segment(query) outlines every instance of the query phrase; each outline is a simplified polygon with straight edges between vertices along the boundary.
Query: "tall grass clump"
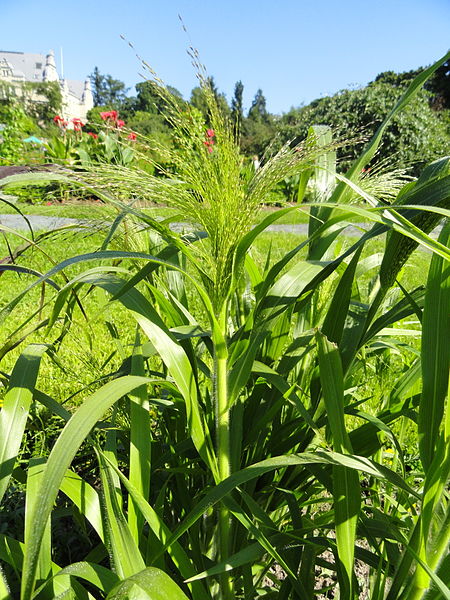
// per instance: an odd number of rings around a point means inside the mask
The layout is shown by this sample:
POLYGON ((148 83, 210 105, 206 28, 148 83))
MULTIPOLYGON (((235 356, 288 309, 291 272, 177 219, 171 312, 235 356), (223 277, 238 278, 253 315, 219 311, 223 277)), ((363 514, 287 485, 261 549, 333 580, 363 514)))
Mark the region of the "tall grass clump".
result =
POLYGON ((387 124, 448 55, 416 78, 345 177, 336 171, 333 141, 327 129, 314 128, 301 146, 286 146, 253 174, 244 165, 231 127, 221 112, 200 66, 199 75, 209 115, 207 120, 172 97, 160 80, 156 82, 173 129, 173 147, 157 147, 159 177, 139 170, 101 165, 68 177, 72 184, 87 187, 120 211, 98 251, 68 258, 50 269, 1 309, 0 318, 13 314, 33 287, 48 282, 55 288, 46 325, 49 338, 93 289, 102 290, 108 299, 96 314, 112 306, 131 314, 137 325, 132 345, 122 346, 123 363, 71 412, 38 385, 41 357, 56 350, 51 343, 25 347, 10 375, 0 419, 0 492, 4 498, 14 481, 25 487, 24 542, 1 533, 0 555, 5 564, 2 597, 37 598, 131 598, 212 600, 333 597, 399 600, 450 597, 448 570, 450 445, 448 433, 449 246, 450 158, 442 158, 426 168, 418 180, 404 184, 395 176, 361 180, 361 170, 372 161, 387 124), (298 172, 313 192, 308 238, 276 260, 258 264, 251 251, 259 236, 274 221, 296 208, 283 208, 252 227, 254 215, 277 182, 298 172), (53 563, 51 513, 61 491, 74 517, 88 527, 95 546, 69 565, 53 563), (38 401, 66 422, 47 459, 32 457, 25 468, 15 466, 30 409, 38 401), (398 281, 400 270, 418 243, 433 252, 425 286, 408 289, 398 281), (136 199, 148 199, 175 207, 195 231, 178 234, 133 206, 136 199), (378 397, 375 378, 367 375, 394 352, 403 358, 387 389, 378 397), (373 224, 356 242, 335 253, 344 230, 354 217, 373 224), (405 451, 405 430, 413 428, 420 450, 412 468, 405 451), (92 468, 87 475, 70 466, 81 446, 88 448, 92 468), (383 253, 367 254, 367 245, 388 231, 383 253), (444 222, 438 241, 427 234, 439 220, 444 222), (111 244, 120 230, 127 247, 113 250, 111 244), (403 342, 409 334, 418 338, 417 346, 403 342), (71 267, 92 264, 72 274, 71 267), (413 318, 413 334, 404 322, 413 318), (371 280, 368 294, 362 281, 371 280))

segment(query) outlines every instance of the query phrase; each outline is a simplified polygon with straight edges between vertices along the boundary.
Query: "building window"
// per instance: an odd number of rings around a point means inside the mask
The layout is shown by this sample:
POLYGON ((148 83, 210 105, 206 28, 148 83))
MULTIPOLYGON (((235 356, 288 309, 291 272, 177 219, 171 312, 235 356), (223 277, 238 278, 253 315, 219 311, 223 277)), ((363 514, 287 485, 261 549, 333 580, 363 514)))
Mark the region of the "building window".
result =
POLYGON ((41 69, 42 67, 42 63, 38 62, 36 62, 35 67, 37 69, 41 69))

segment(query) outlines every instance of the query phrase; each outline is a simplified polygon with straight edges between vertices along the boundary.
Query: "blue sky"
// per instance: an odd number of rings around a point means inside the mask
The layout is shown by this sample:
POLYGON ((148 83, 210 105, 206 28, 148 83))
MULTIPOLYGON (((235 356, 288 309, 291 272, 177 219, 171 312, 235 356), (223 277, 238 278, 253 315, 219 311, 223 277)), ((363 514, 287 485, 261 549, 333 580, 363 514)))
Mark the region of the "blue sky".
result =
POLYGON ((0 49, 44 53, 53 47, 59 63, 59 48, 63 48, 65 76, 70 79, 84 79, 97 65, 102 73, 109 73, 132 87, 141 80, 142 69, 134 53, 120 37, 123 33, 134 45, 138 53, 157 70, 162 79, 178 88, 187 99, 197 81, 186 50, 191 42, 199 51, 202 61, 228 99, 232 96, 235 82, 240 79, 244 84, 244 101, 248 108, 257 89, 262 87, 270 112, 278 113, 347 87, 364 85, 384 70, 404 71, 434 62, 446 52, 450 45, 450 2, 446 0, 384 0, 368 2, 355 1, 307 0, 229 0, 220 2, 193 0, 76 0, 0 0, 0 49), (177 15, 182 14, 189 35, 182 30, 177 15))

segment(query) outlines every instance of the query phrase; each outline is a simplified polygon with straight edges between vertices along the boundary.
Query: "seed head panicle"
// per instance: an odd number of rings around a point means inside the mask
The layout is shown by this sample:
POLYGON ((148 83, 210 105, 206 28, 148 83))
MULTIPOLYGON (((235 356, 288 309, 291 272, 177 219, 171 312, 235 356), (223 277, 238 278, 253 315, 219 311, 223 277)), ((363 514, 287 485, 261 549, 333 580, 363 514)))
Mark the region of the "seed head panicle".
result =
MULTIPOLYGON (((151 138, 145 140, 140 136, 137 154, 140 162, 129 167, 97 165, 87 175, 93 185, 98 185, 119 194, 176 207, 184 219, 203 228, 207 235, 207 241, 196 244, 199 257, 207 268, 212 287, 211 294, 218 308, 229 293, 233 276, 234 258, 239 241, 250 230, 256 213, 267 198, 268 194, 278 182, 311 166, 320 154, 327 151, 328 147, 318 147, 303 143, 293 147, 288 143, 271 157, 265 157, 260 168, 254 169, 250 178, 230 119, 218 102, 217 93, 194 47, 190 47, 189 53, 196 70, 206 110, 206 115, 173 94, 147 63, 139 58, 154 85, 153 92, 159 97, 164 108, 164 117, 170 128, 171 140, 167 144, 151 138), (151 175, 138 165, 144 162, 151 163, 159 175, 151 175)), ((341 145, 340 140, 332 146, 341 145)))

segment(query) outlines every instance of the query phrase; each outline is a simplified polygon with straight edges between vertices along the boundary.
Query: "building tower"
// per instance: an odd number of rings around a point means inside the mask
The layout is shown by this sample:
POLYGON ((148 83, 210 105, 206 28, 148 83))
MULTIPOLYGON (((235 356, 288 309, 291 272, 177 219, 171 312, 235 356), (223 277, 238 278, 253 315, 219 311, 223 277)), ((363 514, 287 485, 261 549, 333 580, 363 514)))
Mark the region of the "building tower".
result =
POLYGON ((45 68, 43 74, 43 80, 46 82, 59 81, 59 77, 56 68, 55 59, 53 50, 50 50, 49 54, 47 54, 46 59, 46 63, 45 68))
POLYGON ((94 104, 93 95, 91 89, 90 79, 88 78, 87 77, 84 83, 84 89, 81 102, 82 104, 85 108, 86 112, 93 108, 94 104))

